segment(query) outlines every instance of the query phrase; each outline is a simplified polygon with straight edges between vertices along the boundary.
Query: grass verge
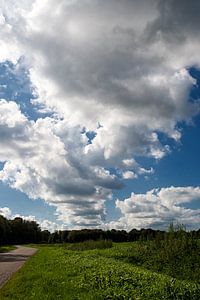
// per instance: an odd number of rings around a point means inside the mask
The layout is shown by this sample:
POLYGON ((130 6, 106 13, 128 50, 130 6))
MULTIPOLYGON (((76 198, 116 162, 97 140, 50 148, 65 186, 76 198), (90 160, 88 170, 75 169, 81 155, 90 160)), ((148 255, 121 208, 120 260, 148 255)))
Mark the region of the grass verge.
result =
POLYGON ((181 281, 166 275, 156 273, 131 264, 122 260, 130 250, 131 244, 127 243, 125 244, 115 244, 112 248, 100 250, 72 251, 60 246, 43 247, 39 247, 39 251, 28 261, 20 271, 15 274, 11 281, 6 284, 0 291, 0 300, 53 300, 60 299, 64 300, 69 299, 75 300, 106 299, 128 299, 146 300, 152 299, 157 300, 163 299, 200 300, 200 285, 187 281, 181 281))

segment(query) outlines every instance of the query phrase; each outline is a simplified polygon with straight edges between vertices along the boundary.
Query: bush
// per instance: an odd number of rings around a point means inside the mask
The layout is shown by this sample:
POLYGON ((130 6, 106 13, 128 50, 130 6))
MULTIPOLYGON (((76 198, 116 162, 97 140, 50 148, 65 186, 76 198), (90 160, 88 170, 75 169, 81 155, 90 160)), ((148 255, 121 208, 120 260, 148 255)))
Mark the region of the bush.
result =
POLYGON ((111 248, 112 246, 112 241, 110 240, 101 240, 97 241, 89 240, 90 241, 85 241, 80 243, 76 243, 68 245, 66 245, 66 249, 69 250, 80 251, 89 250, 98 249, 102 249, 111 248))
POLYGON ((168 233, 165 235, 164 239, 157 237, 155 240, 147 242, 138 242, 132 250, 132 254, 129 260, 133 263, 140 265, 152 270, 165 273, 173 277, 181 279, 193 280, 200 283, 200 261, 198 241, 189 233, 187 233, 182 225, 170 225, 168 233))

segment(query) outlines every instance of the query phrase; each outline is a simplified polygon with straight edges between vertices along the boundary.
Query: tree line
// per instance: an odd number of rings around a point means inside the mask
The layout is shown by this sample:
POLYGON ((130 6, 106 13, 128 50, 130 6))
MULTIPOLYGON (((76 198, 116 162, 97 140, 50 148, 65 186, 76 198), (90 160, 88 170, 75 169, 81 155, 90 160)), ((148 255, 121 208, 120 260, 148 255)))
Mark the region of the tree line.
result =
POLYGON ((50 232, 46 230, 42 231, 39 225, 35 221, 31 221, 25 220, 20 217, 16 217, 15 219, 11 220, 9 220, 4 217, 0 215, 0 245, 11 244, 16 244, 35 243, 48 242, 50 236, 50 232))
MULTIPOLYGON (((142 240, 143 241, 148 240, 152 240, 158 237, 161 239, 165 239, 166 231, 155 230, 150 228, 146 229, 139 229, 141 230, 133 229, 128 232, 124 230, 117 230, 113 229, 111 230, 93 229, 71 230, 56 231, 51 233, 47 230, 42 230, 37 222, 25 220, 20 217, 16 217, 14 220, 9 220, 4 217, 0 215, 0 245, 11 244, 41 243, 73 243, 86 241, 91 240, 97 241, 98 240, 110 240, 114 242, 125 242, 142 240)), ((187 234, 195 238, 200 238, 200 228, 199 230, 187 232, 187 234)))

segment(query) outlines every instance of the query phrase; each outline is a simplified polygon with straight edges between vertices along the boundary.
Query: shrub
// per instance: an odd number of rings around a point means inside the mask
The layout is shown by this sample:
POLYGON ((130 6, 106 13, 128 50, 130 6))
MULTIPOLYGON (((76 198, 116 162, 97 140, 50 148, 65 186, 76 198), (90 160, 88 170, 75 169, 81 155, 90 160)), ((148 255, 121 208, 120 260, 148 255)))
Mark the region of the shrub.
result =
POLYGON ((133 263, 140 265, 152 270, 165 273, 171 276, 181 279, 193 280, 200 283, 200 261, 198 241, 189 233, 186 232, 184 227, 179 224, 175 226, 171 224, 168 231, 163 239, 157 238, 155 240, 147 242, 139 242, 134 246, 132 250, 132 254, 129 259, 133 263))
POLYGON ((66 245, 66 249, 69 250, 80 251, 89 250, 98 249, 102 249, 111 248, 112 246, 112 241, 110 240, 101 240, 97 241, 89 240, 90 241, 86 241, 79 243, 70 244, 66 245))

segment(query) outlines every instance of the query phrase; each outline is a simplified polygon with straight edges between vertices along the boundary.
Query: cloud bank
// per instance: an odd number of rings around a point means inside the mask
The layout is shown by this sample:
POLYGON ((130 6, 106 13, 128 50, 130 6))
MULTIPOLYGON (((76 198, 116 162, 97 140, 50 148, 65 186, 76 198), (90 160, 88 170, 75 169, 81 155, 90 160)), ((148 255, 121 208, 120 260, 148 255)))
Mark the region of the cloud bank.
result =
MULTIPOLYGON (((33 0, 16 2, 12 0, 0 1, 0 45, 1 49, 0 58, 1 62, 8 60, 17 65, 19 61, 26 67, 34 93, 32 104, 43 116, 34 121, 24 115, 18 105, 9 99, 1 99, 0 104, 0 161, 4 162, 4 166, 0 173, 0 179, 34 199, 41 198, 57 207, 58 218, 70 226, 102 226, 106 216, 105 201, 112 198, 112 190, 122 188, 124 180, 153 173, 153 169, 147 170, 137 163, 137 155, 144 156, 159 160, 170 152, 170 146, 159 139, 160 132, 177 143, 181 137, 180 122, 190 122, 195 115, 199 113, 199 102, 189 98, 191 87, 196 83, 187 70, 192 66, 200 67, 199 51, 200 47, 198 13, 200 6, 199 1, 129 0, 121 1, 80 0, 61 1, 49 0, 41 1, 33 0)), ((126 204, 126 200, 115 204, 123 211, 122 206, 126 204)), ((142 221, 135 224, 142 227, 142 221)))
POLYGON ((133 228, 147 228, 149 227, 167 229, 168 225, 172 222, 178 222, 187 226, 187 229, 198 228, 200 221, 200 209, 193 209, 184 207, 185 205, 194 201, 200 200, 200 187, 172 187, 167 188, 155 189, 151 190, 144 194, 136 194, 132 193, 130 198, 128 198, 123 201, 117 200, 116 203, 116 207, 122 212, 122 216, 119 220, 111 222, 108 227, 113 227, 121 229, 131 230, 133 228))

